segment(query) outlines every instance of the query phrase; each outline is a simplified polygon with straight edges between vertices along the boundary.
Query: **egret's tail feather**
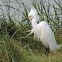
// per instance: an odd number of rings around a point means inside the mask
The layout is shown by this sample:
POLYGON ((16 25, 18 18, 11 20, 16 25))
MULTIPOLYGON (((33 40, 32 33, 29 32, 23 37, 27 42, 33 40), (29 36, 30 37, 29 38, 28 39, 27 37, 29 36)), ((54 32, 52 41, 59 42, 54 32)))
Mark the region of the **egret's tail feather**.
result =
POLYGON ((62 45, 58 45, 58 49, 61 49, 62 45))
POLYGON ((61 49, 62 45, 55 44, 53 45, 54 46, 50 45, 50 50, 51 50, 55 52, 57 50, 61 49))

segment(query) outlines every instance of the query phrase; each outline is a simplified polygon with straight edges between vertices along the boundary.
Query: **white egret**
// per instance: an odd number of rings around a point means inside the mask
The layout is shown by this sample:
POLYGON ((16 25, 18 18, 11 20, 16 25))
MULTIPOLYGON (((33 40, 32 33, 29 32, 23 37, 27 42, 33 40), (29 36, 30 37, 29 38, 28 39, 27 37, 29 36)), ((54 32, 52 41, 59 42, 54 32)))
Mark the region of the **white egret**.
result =
POLYGON ((28 16, 29 17, 23 20, 24 21, 28 19, 28 18, 33 20, 31 21, 32 25, 32 29, 30 34, 34 33, 34 37, 40 39, 40 40, 46 47, 46 52, 48 56, 49 50, 55 51, 59 49, 60 49, 60 48, 62 45, 58 45, 56 42, 54 35, 50 27, 47 22, 43 21, 41 21, 41 22, 37 24, 37 23, 39 19, 39 17, 35 8, 32 8, 28 16))

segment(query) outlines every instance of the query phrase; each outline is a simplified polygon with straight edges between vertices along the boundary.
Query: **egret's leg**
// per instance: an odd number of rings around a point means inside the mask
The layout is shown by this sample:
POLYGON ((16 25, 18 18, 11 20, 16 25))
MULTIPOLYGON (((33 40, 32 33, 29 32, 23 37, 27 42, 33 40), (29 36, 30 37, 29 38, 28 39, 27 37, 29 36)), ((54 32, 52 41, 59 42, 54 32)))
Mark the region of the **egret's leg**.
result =
POLYGON ((46 48, 46 50, 45 55, 46 53, 48 57, 49 51, 51 49, 48 48, 46 48))

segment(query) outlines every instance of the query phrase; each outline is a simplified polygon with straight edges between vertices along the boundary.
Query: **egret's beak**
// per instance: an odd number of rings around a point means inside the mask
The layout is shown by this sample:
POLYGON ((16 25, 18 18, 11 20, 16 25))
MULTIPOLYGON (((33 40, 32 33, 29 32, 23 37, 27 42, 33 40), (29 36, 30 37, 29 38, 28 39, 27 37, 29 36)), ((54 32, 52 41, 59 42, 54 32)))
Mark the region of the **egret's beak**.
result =
POLYGON ((22 21, 23 22, 28 19, 28 17, 22 21))
POLYGON ((23 22, 31 17, 32 16, 28 16, 27 18, 22 21, 23 22))

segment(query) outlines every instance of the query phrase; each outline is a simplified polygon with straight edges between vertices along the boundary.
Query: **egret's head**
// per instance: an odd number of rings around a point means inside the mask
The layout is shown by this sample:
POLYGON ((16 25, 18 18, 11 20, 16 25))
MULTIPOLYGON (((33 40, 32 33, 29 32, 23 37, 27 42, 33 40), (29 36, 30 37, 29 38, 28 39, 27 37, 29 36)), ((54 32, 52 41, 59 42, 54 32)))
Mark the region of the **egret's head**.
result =
POLYGON ((37 12, 35 8, 31 8, 31 10, 28 16, 28 18, 33 19, 36 15, 37 17, 37 12))
POLYGON ((30 13, 29 13, 27 18, 22 21, 22 22, 28 19, 33 19, 33 18, 38 16, 37 12, 35 8, 31 8, 31 9, 30 13))

